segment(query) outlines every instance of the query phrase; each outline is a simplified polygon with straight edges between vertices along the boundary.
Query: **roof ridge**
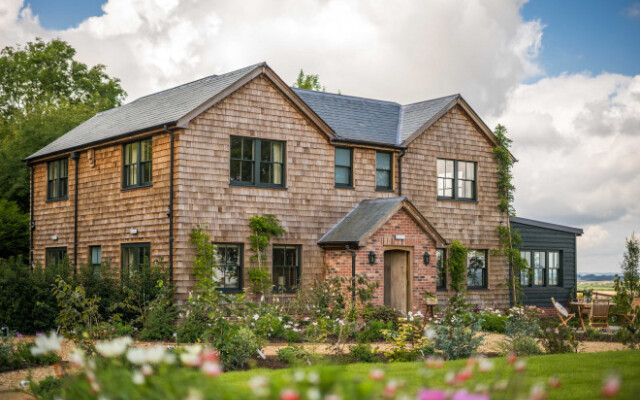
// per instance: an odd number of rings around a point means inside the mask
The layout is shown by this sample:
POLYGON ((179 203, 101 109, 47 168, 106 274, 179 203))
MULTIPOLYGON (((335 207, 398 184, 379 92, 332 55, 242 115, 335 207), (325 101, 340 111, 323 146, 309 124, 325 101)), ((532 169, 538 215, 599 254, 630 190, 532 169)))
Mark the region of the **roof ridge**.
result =
POLYGON ((456 98, 460 98, 462 97, 460 93, 456 93, 449 95, 443 96, 436 98, 424 100, 412 103, 410 103, 402 105, 403 108, 409 106, 423 103, 428 102, 439 100, 451 97, 456 98))
POLYGON ((328 92, 324 91, 320 91, 291 87, 294 91, 302 91, 309 92, 314 94, 318 94, 335 96, 343 98, 350 98, 374 102, 397 105, 401 107, 402 105, 396 102, 385 100, 375 99, 364 97, 352 95, 348 95, 328 92))

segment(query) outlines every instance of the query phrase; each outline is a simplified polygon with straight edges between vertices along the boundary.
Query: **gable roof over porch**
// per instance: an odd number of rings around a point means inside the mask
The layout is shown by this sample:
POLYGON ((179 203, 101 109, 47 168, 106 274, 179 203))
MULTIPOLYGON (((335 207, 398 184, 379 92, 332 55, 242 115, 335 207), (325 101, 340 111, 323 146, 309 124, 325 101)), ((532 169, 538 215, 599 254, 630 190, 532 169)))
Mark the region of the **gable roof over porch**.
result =
POLYGON ((391 198, 384 198, 365 200, 356 205, 348 214, 328 231, 318 242, 320 246, 343 245, 349 245, 362 246, 366 244, 367 240, 401 209, 406 210, 425 233, 435 240, 437 246, 443 246, 448 243, 406 197, 393 197, 391 198))

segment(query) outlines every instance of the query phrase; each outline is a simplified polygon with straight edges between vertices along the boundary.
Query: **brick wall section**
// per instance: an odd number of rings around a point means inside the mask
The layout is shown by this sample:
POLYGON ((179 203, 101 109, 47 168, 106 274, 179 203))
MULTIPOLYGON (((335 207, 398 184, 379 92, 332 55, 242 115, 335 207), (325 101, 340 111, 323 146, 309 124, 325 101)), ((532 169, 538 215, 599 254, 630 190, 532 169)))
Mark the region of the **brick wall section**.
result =
MULTIPOLYGON (((113 268, 120 271, 121 243, 150 242, 152 260, 163 258, 166 264, 168 260, 168 218, 166 214, 169 200, 169 135, 163 134, 153 136, 152 176, 153 186, 144 188, 122 190, 122 142, 94 149, 94 166, 90 164, 87 151, 81 151, 78 170, 78 264, 89 263, 89 246, 101 245, 103 261, 110 260, 113 268), (130 229, 138 229, 138 235, 130 235, 130 229)), ((75 161, 69 158, 68 189, 68 200, 46 202, 46 184, 47 162, 41 162, 34 165, 34 219, 36 227, 34 234, 34 262, 45 264, 45 248, 50 247, 67 247, 69 260, 73 261, 73 224, 75 189, 75 161), (59 236, 57 241, 50 240, 52 235, 59 236)))
MULTIPOLYGON (((450 242, 457 239, 470 249, 495 249, 500 245, 496 229, 502 220, 506 222, 506 216, 500 213, 497 207, 499 202, 497 194, 497 165, 492 152, 492 145, 460 107, 456 106, 410 144, 403 160, 403 192, 444 237, 450 242), (436 161, 440 158, 477 162, 477 202, 443 201, 437 200, 437 176, 436 161)), ((504 259, 492 256, 489 250, 488 261, 488 290, 474 290, 469 292, 468 299, 482 307, 507 308, 509 304, 509 291, 504 285, 508 276, 508 268, 504 259)), ((439 291, 438 296, 441 303, 445 303, 450 293, 439 291)))
MULTIPOLYGON (((379 281, 381 285, 374 292, 373 304, 384 305, 384 289, 382 285, 384 281, 384 251, 391 249, 399 249, 411 251, 412 256, 411 265, 411 287, 412 299, 410 309, 425 311, 425 305, 423 297, 425 292, 435 293, 435 243, 403 208, 391 218, 368 240, 366 245, 357 251, 356 258, 356 274, 365 274, 373 281, 379 281), (425 251, 429 252, 432 260, 429 266, 424 266, 423 255, 425 251), (370 265, 368 257, 372 250, 376 255, 376 265, 370 265), (406 235, 404 240, 395 240, 396 233, 406 235)), ((336 275, 350 278, 352 273, 351 254, 345 249, 327 249, 325 256, 325 263, 330 273, 336 275)))

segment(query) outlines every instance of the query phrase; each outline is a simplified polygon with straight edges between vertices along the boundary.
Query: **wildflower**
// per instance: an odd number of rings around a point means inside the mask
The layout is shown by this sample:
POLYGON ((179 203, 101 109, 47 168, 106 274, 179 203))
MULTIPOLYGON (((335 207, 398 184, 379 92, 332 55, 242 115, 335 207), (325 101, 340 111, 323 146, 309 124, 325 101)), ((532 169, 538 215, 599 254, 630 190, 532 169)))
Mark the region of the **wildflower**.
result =
POLYGON ((256 396, 262 397, 267 395, 268 391, 267 387, 268 385, 268 379, 263 376, 255 376, 249 380, 248 384, 250 388, 256 396))
POLYGON ((317 326, 319 324, 315 321, 313 322, 312 323, 313 326, 317 326))
POLYGON ((507 356, 507 362, 512 365, 516 362, 517 358, 516 354, 512 352, 510 352, 507 356))
POLYGON ((340 397, 334 394, 329 394, 324 397, 324 400, 343 400, 340 397))
POLYGON ((529 395, 529 400, 546 400, 547 396, 546 390, 545 389, 543 385, 539 384, 534 384, 531 388, 529 395))
POLYGON ((104 357, 117 357, 123 353, 126 349, 133 341, 130 337, 126 336, 126 337, 117 338, 110 341, 100 341, 96 343, 96 348, 99 353, 104 357))
POLYGON ((560 388, 562 384, 561 380, 558 377, 554 376, 550 376, 548 382, 549 387, 554 388, 560 388))
POLYGON ((505 391, 507 388, 509 383, 508 381, 503 379, 497 382, 493 385, 494 390, 499 391, 505 391))
POLYGON ((518 372, 524 372, 526 368, 526 362, 523 360, 518 360, 514 365, 515 371, 518 372))
POLYGON ((85 355, 83 351, 75 347, 70 355, 70 361, 72 365, 76 367, 80 367, 83 365, 84 361, 84 357, 85 355))
POLYGON ((161 346, 154 346, 146 348, 132 348, 128 350, 127 355, 127 359, 134 364, 140 365, 147 364, 158 364, 165 359, 165 349, 161 346))
POLYGON ((619 376, 615 375, 610 375, 604 382, 602 388, 602 395, 606 398, 612 398, 616 396, 620 390, 621 382, 619 376))
POLYGON ((308 376, 307 377, 308 382, 312 384, 319 384, 320 380, 320 379, 319 375, 315 372, 309 372, 308 376))
POLYGON ((430 327, 425 330, 425 336, 428 340, 433 341, 436 337, 436 330, 430 327))
POLYGON ((460 383, 468 380, 471 379, 472 375, 472 370, 469 366, 460 371, 455 378, 455 381, 460 383))
POLYGON ((298 400, 300 399, 300 395, 295 391, 291 389, 286 389, 280 392, 280 399, 283 400, 298 400))
POLYGON ((370 371, 369 376, 371 379, 376 380, 380 380, 384 379, 384 371, 380 369, 374 369, 370 371))
POLYGON ((204 398, 204 396, 202 392, 195 388, 189 388, 187 398, 186 396, 185 400, 203 400, 204 398))
POLYGON ((420 389, 417 394, 417 400, 444 400, 448 397, 446 392, 442 390, 432 389, 420 389))
POLYGON ((443 368, 444 366, 444 360, 440 357, 429 357, 426 361, 426 366, 430 368, 443 368))
POLYGON ((321 394, 318 388, 309 388, 307 392, 307 399, 312 400, 320 400, 321 398, 321 394))
POLYGON ((62 336, 58 336, 55 332, 52 331, 49 336, 44 335, 38 336, 35 340, 35 346, 30 349, 32 355, 36 356, 49 353, 50 352, 60 351, 61 347, 62 336))
POLYGON ((456 375, 455 374, 453 371, 448 371, 445 376, 445 383, 448 385, 453 385, 455 382, 456 375))
POLYGON ((144 376, 143 375, 140 371, 135 371, 132 377, 133 384, 140 385, 144 384, 145 380, 144 376))
POLYGON ((491 371, 493 369, 494 365, 492 361, 485 358, 483 358, 479 361, 478 365, 479 371, 484 373, 487 372, 491 371))
POLYGON ((153 371, 152 367, 148 364, 144 364, 141 368, 141 373, 146 377, 147 377, 151 375, 153 371))
POLYGON ((305 376, 305 375, 304 371, 298 370, 294 372, 293 376, 293 380, 296 382, 300 382, 304 380, 305 376))
POLYGON ((253 317, 253 318, 256 322, 259 318, 259 315, 258 314, 254 314, 253 317))
POLYGON ((219 363, 215 362, 207 361, 202 364, 201 370, 207 375, 211 377, 215 377, 221 374, 222 372, 222 368, 219 363))
POLYGON ((17 333, 16 336, 18 338, 23 338, 23 335, 21 333, 17 333))
POLYGON ((490 398, 488 394, 476 394, 470 393, 465 390, 459 390, 455 392, 451 398, 451 400, 490 400, 490 398))

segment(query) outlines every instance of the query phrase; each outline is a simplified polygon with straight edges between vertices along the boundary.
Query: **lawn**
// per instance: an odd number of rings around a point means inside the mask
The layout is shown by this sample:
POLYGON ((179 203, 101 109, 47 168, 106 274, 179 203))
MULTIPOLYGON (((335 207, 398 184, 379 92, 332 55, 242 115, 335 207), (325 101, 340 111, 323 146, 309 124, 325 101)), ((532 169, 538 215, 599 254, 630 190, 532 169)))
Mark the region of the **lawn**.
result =
MULTIPOLYGON (((613 352, 550 355, 528 357, 524 384, 528 387, 537 382, 546 382, 549 376, 553 375, 560 378, 562 385, 560 389, 552 389, 549 393, 549 399, 599 399, 601 385, 604 377, 613 371, 622 377, 622 389, 617 399, 636 399, 640 390, 640 351, 619 351, 613 352)), ((371 369, 378 368, 385 370, 386 377, 404 381, 409 391, 414 392, 421 386, 445 387, 444 380, 445 372, 451 370, 456 371, 462 369, 466 364, 466 360, 448 361, 443 369, 434 370, 429 378, 417 372, 423 368, 421 363, 367 364, 355 364, 337 367, 324 367, 335 369, 334 373, 347 374, 354 377, 366 376, 371 369)), ((291 370, 273 370, 255 369, 247 371, 226 373, 218 378, 235 387, 240 391, 248 392, 247 383, 251 377, 258 375, 268 376, 273 379, 280 379, 291 370)), ((470 389, 480 382, 490 383, 504 378, 508 367, 504 358, 497 358, 494 371, 479 375, 471 380, 470 389)))

